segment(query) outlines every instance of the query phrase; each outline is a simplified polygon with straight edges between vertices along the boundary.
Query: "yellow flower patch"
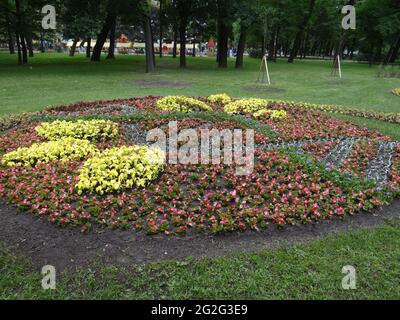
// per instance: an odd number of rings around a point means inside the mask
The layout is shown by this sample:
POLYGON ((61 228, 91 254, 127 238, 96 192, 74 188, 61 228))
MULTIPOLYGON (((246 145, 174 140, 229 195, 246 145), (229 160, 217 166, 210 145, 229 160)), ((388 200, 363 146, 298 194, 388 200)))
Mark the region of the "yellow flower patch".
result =
POLYGON ((223 93, 224 94, 220 94, 210 95, 207 99, 210 103, 214 103, 220 105, 225 105, 231 102, 233 100, 227 94, 223 93))
POLYGON ((43 143, 35 143, 28 147, 21 147, 14 151, 8 153, 3 156, 1 162, 6 165, 10 166, 19 165, 27 166, 34 165, 38 163, 46 163, 57 160, 63 163, 73 159, 78 159, 83 158, 90 154, 93 154, 97 151, 94 145, 87 140, 81 140, 70 137, 66 137, 55 141, 51 141, 43 143))
POLYGON ((252 98, 248 98, 250 99, 241 99, 231 102, 224 106, 224 111, 228 113, 234 114, 241 113, 253 113, 266 108, 268 105, 268 100, 262 99, 252 98))
POLYGON ((396 88, 392 90, 392 93, 395 95, 400 96, 400 88, 396 88))
POLYGON ((119 132, 119 127, 117 123, 107 120, 83 120, 71 121, 57 120, 53 122, 45 122, 35 128, 38 135, 48 140, 55 140, 64 137, 71 137, 81 139, 95 140, 95 139, 115 137, 119 132))
POLYGON ((199 100, 183 96, 169 96, 162 98, 156 102, 156 105, 160 110, 169 111, 185 112, 187 113, 195 111, 212 111, 211 107, 205 103, 199 100))
POLYGON ((145 186, 148 182, 156 178, 163 169, 165 157, 165 153, 157 149, 151 149, 145 146, 124 146, 120 148, 107 149, 100 154, 86 161, 80 171, 79 178, 76 188, 80 194, 84 191, 92 191, 101 194, 118 191, 136 186, 141 187, 145 186))
POLYGON ((281 120, 286 118, 287 116, 287 112, 284 110, 275 110, 267 109, 263 109, 253 113, 253 117, 258 118, 265 115, 269 115, 270 118, 274 120, 281 120))

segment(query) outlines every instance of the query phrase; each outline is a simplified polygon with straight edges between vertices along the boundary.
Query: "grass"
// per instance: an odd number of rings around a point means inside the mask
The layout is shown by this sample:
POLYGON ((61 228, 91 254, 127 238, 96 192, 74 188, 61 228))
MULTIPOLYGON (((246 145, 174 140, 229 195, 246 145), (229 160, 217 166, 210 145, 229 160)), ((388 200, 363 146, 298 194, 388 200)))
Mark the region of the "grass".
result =
POLYGON ((292 65, 283 60, 269 64, 273 88, 285 88, 286 92, 273 93, 245 92, 242 88, 254 86, 257 78, 260 61, 255 59, 246 59, 244 70, 234 70, 234 59, 229 60, 229 68, 224 70, 218 69, 214 60, 210 58, 188 58, 188 68, 182 71, 178 66, 178 61, 169 56, 157 60, 157 72, 153 74, 144 74, 144 56, 119 56, 113 61, 104 60, 99 63, 91 63, 82 54, 72 58, 62 53, 36 54, 27 66, 16 66, 16 56, 0 52, 0 115, 25 111, 39 110, 48 105, 57 105, 81 101, 88 101, 150 95, 184 94, 205 96, 214 93, 225 92, 234 97, 257 97, 332 104, 389 112, 400 112, 399 98, 390 93, 392 89, 400 86, 400 79, 376 78, 377 67, 368 68, 368 65, 349 62, 343 64, 343 79, 330 77, 330 61, 297 60, 292 65), (185 89, 169 87, 155 88, 144 88, 134 81, 143 79, 188 81, 193 85, 185 89))
MULTIPOLYGON (((41 290, 41 275, 33 270, 27 258, 15 256, 8 248, 0 247, 0 299, 83 299, 117 298, 138 299, 146 298, 195 299, 362 299, 400 299, 400 222, 387 224, 377 228, 343 233, 305 244, 213 259, 175 261, 127 267, 104 266, 94 263, 91 268, 58 275, 57 289, 53 291, 41 290), (345 264, 357 267, 357 290, 342 290, 341 283, 343 276, 341 270, 345 264)), ((118 56, 116 60, 91 63, 82 56, 71 58, 63 54, 36 54, 28 66, 16 66, 16 56, 0 53, 0 115, 39 110, 48 105, 57 105, 75 102, 152 95, 180 94, 205 96, 214 93, 224 92, 234 97, 256 97, 333 104, 387 112, 400 112, 400 99, 389 92, 400 85, 399 79, 376 78, 377 67, 370 68, 366 65, 346 62, 343 66, 343 80, 330 77, 330 61, 296 61, 293 65, 281 60, 269 65, 274 88, 284 88, 287 92, 271 93, 245 92, 242 88, 253 86, 258 74, 259 60, 246 59, 244 70, 235 70, 231 59, 229 69, 219 71, 213 59, 203 58, 188 58, 188 67, 185 71, 178 68, 177 61, 169 57, 157 60, 157 73, 145 75, 143 56, 118 56), (153 88, 143 88, 134 81, 144 79, 189 81, 193 86, 184 89, 171 87, 153 88)), ((355 117, 337 116, 383 132, 400 140, 398 125, 355 117)))
POLYGON ((14 256, 5 249, 0 249, 0 299, 170 299, 400 299, 400 223, 393 221, 374 229, 344 232, 305 244, 213 259, 174 261, 126 267, 106 267, 95 264, 89 269, 57 275, 57 290, 42 290, 41 285, 41 275, 37 272, 27 272, 31 268, 26 260, 14 256), (344 290, 341 285, 344 276, 341 272, 344 265, 354 266, 356 270, 356 290, 344 290))

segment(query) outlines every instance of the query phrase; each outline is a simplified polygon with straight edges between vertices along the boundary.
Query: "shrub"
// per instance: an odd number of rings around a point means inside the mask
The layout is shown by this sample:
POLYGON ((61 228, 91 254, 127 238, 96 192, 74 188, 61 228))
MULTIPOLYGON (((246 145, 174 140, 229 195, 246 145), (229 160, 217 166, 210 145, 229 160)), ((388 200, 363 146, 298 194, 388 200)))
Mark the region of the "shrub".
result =
POLYGON ((141 187, 145 186, 147 182, 155 179, 163 168, 163 164, 165 157, 164 153, 157 149, 153 150, 145 146, 124 146, 120 148, 107 149, 100 154, 86 161, 80 171, 79 180, 76 186, 79 194, 86 190, 96 192, 102 194, 106 192, 111 192, 118 191, 136 186, 141 187))
POLYGON ((227 94, 223 93, 224 94, 220 94, 210 95, 207 99, 210 103, 214 103, 220 105, 226 105, 226 104, 231 102, 232 100, 227 94))
POLYGON ((168 96, 163 98, 162 98, 156 102, 156 106, 160 109, 166 111, 190 112, 195 111, 212 111, 211 107, 202 101, 187 97, 183 96, 168 96))
POLYGON ((267 109, 263 109, 253 113, 253 117, 258 118, 265 115, 269 115, 270 118, 274 120, 281 120, 286 118, 287 116, 287 112, 283 110, 275 110, 267 109))
POLYGON ((51 122, 45 122, 35 128, 38 135, 48 140, 54 140, 65 137, 71 137, 79 139, 83 139, 94 140, 102 138, 108 138, 115 137, 119 132, 118 124, 108 120, 81 120, 73 121, 58 120, 51 122))
POLYGON ((224 108, 224 111, 228 113, 253 113, 262 109, 266 108, 268 104, 268 100, 254 98, 251 98, 247 99, 240 99, 227 104, 224 108))
POLYGON ((63 163, 73 159, 83 158, 90 154, 94 154, 96 151, 96 147, 87 140, 81 140, 70 137, 66 137, 58 140, 41 143, 35 143, 28 147, 22 147, 15 150, 4 155, 2 159, 2 163, 11 166, 19 164, 25 166, 34 165, 38 163, 46 163, 57 160, 63 163))
POLYGON ((396 88, 392 90, 392 93, 395 95, 400 96, 400 88, 396 88))

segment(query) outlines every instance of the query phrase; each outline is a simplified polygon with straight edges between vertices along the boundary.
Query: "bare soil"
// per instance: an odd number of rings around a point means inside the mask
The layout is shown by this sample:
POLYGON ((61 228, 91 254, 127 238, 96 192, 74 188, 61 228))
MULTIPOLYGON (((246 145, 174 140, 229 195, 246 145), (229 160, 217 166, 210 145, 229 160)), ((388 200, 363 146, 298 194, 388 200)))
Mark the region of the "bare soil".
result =
POLYGON ((108 265, 117 265, 140 264, 164 260, 177 260, 189 257, 213 257, 241 252, 249 252, 267 248, 297 244, 307 241, 318 239, 328 234, 344 230, 373 227, 384 223, 389 219, 400 218, 400 199, 396 199, 390 206, 386 206, 369 213, 362 213, 347 217, 343 220, 335 219, 318 223, 286 227, 279 230, 276 225, 271 225, 265 230, 259 232, 249 231, 243 233, 237 232, 221 235, 215 235, 192 233, 185 236, 176 236, 158 235, 152 236, 130 230, 121 230, 103 229, 82 233, 79 228, 70 227, 66 228, 61 228, 49 222, 45 219, 25 213, 18 213, 15 207, 2 203, 0 205, 0 241, 13 250, 17 254, 27 256, 38 270, 46 264, 54 265, 58 270, 73 269, 87 266, 95 260, 108 265))

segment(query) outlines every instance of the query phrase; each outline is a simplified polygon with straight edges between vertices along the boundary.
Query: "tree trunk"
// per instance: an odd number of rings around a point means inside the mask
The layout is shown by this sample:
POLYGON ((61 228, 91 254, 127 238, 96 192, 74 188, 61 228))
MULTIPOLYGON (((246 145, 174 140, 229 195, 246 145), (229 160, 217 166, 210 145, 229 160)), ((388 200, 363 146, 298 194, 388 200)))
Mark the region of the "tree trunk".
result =
POLYGON ((44 43, 43 33, 41 31, 40 36, 40 49, 43 54, 45 52, 44 43))
POLYGON ((87 38, 86 55, 87 56, 85 57, 90 58, 91 52, 91 38, 89 38, 91 37, 87 38))
POLYGON ((235 68, 239 69, 243 67, 243 58, 245 49, 246 39, 246 30, 243 24, 242 23, 240 30, 240 35, 238 44, 237 53, 236 59, 235 68))
POLYGON ((155 70, 156 64, 156 57, 154 43, 154 35, 153 28, 151 24, 151 18, 150 21, 150 30, 151 42, 153 58, 153 66, 155 70))
POLYGON ((19 0, 15 0, 16 13, 17 19, 17 26, 16 31, 18 47, 18 64, 26 64, 28 60, 26 46, 22 30, 22 21, 20 7, 20 2, 19 0), (22 60, 21 57, 21 50, 22 52, 22 60))
POLYGON ((187 17, 185 16, 181 16, 180 19, 180 25, 179 29, 180 39, 180 67, 182 68, 186 68, 187 64, 186 63, 186 33, 187 21, 187 17))
POLYGON ((277 44, 277 40, 279 29, 277 28, 272 37, 269 45, 268 60, 272 61, 276 61, 276 55, 277 47, 276 49, 277 44))
POLYGON ((15 52, 14 46, 14 42, 10 25, 10 23, 9 18, 7 13, 6 19, 7 17, 7 22, 6 20, 7 26, 8 42, 9 50, 10 54, 14 54, 15 52))
POLYGON ((113 19, 110 30, 110 37, 109 35, 110 40, 110 44, 107 57, 105 58, 108 59, 115 59, 114 50, 115 52, 115 42, 116 24, 116 16, 113 16, 113 19))
POLYGON ((196 57, 196 42, 194 38, 193 42, 192 51, 192 57, 196 57))
POLYGON ((76 37, 75 39, 74 37, 73 43, 70 49, 69 56, 72 57, 74 56, 76 49, 77 44, 79 40, 80 39, 76 37))
POLYGON ((31 36, 27 36, 26 38, 27 46, 29 54, 29 57, 34 57, 33 46, 32 40, 31 36))
POLYGON ((223 68, 227 68, 228 45, 229 29, 228 25, 226 24, 224 20, 225 16, 225 12, 224 8, 220 8, 219 10, 218 19, 218 67, 223 68))
POLYGON ((102 50, 108 34, 112 26, 114 15, 111 11, 109 11, 106 18, 105 22, 102 27, 101 31, 97 37, 97 40, 92 53, 91 61, 96 61, 96 62, 100 61, 101 55, 102 50))
POLYGON ((28 62, 28 55, 27 48, 25 40, 25 38, 22 33, 20 36, 22 51, 22 62, 23 64, 27 64, 28 62))
POLYGON ((159 57, 162 58, 163 54, 162 50, 163 44, 163 0, 160 0, 159 3, 159 24, 160 22, 159 31, 159 57))
POLYGON ((151 24, 150 17, 145 17, 144 25, 143 27, 145 39, 145 47, 146 67, 146 73, 154 72, 155 71, 154 56, 152 40, 151 29, 151 24))
POLYGON ((22 61, 21 48, 19 34, 16 30, 15 36, 16 38, 17 49, 18 55, 18 65, 22 65, 22 61))
POLYGON ((316 0, 310 0, 308 11, 307 11, 302 20, 300 25, 298 27, 298 31, 295 38, 294 42, 288 61, 290 63, 292 63, 296 57, 298 53, 302 39, 304 29, 308 23, 311 17, 315 4, 316 0))
POLYGON ((176 58, 177 56, 177 49, 178 33, 178 27, 176 22, 174 25, 174 38, 173 42, 174 40, 173 51, 173 58, 176 58))

